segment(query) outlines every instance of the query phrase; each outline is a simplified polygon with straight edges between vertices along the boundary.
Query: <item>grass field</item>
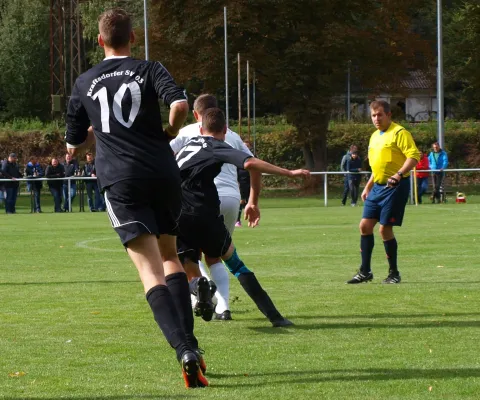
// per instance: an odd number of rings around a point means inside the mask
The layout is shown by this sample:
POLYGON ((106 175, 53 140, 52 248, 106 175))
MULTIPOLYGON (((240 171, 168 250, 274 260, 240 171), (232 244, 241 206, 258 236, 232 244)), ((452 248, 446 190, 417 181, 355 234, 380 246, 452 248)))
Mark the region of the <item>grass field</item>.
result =
POLYGON ((381 285, 387 269, 382 243, 377 236, 373 262, 374 281, 369 284, 349 286, 343 283, 354 274, 359 264, 359 239, 357 227, 362 208, 323 207, 323 199, 262 199, 262 225, 255 229, 239 228, 234 237, 240 255, 257 276, 283 313, 295 323, 295 327, 275 329, 261 316, 233 278, 231 282, 233 322, 206 322, 196 319, 196 331, 206 355, 210 387, 202 390, 184 390, 179 367, 153 319, 136 272, 110 226, 105 213, 30 214, 0 215, 0 352, 0 399, 194 399, 478 399, 480 391, 480 301, 479 234, 480 204, 460 204, 408 206, 404 228, 397 229, 403 282, 399 285, 381 285))

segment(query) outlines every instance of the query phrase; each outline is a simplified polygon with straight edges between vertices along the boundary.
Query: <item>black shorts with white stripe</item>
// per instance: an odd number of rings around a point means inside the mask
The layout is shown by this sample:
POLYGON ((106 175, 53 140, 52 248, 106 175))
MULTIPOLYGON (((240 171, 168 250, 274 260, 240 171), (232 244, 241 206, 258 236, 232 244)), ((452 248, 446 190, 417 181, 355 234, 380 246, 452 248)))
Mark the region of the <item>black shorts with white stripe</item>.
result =
POLYGON ((180 182, 175 180, 160 179, 156 180, 150 179, 143 180, 126 180, 118 182, 105 188, 105 200, 108 214, 112 225, 119 236, 123 245, 128 247, 128 242, 145 233, 158 236, 161 234, 178 235, 178 220, 181 208, 181 189, 180 182))
POLYGON ((229 248, 232 241, 230 234, 225 226, 223 216, 199 216, 182 213, 179 220, 179 232, 177 240, 178 255, 181 261, 187 258, 196 263, 201 259, 201 252, 210 257, 219 257, 225 254, 229 248))

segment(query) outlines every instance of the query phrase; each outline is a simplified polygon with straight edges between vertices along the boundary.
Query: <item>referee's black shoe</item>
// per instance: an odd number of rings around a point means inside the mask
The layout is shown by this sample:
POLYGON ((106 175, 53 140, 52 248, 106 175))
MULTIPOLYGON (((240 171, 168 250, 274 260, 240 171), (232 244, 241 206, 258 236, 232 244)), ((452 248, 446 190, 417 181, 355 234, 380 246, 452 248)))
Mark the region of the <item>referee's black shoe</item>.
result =
POLYGON ((389 274, 386 279, 383 280, 382 283, 387 284, 397 284, 401 282, 401 277, 398 271, 391 271, 390 269, 389 274))
POLYGON ((346 283, 349 284, 357 284, 367 282, 372 280, 373 278, 373 274, 371 271, 367 273, 360 271, 358 271, 358 272, 352 279, 347 281, 346 283))
POLYGON ((194 307, 194 313, 196 316, 200 316, 206 321, 211 321, 213 316, 215 307, 212 301, 212 294, 210 285, 208 279, 204 277, 197 278, 196 288, 195 293, 196 291, 197 301, 194 307))

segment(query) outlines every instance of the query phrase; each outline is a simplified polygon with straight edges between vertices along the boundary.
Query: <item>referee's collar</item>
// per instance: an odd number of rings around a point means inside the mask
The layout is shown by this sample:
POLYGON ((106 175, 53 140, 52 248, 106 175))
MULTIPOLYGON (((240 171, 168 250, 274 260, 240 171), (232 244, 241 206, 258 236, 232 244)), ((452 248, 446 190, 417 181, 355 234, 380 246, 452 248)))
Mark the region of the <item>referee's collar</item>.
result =
POLYGON ((104 60, 117 59, 127 58, 129 56, 118 56, 112 55, 114 56, 111 56, 104 58, 104 60))

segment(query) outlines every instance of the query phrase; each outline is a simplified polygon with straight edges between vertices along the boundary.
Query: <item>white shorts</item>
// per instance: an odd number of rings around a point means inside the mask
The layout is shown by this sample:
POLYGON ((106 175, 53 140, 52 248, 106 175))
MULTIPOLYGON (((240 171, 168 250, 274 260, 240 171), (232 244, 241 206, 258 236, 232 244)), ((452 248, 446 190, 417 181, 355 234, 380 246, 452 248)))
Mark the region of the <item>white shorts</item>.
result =
POLYGON ((221 204, 220 205, 220 213, 224 218, 224 224, 232 237, 233 233, 237 219, 240 207, 240 203, 239 199, 233 197, 227 196, 221 196, 220 199, 221 204))

